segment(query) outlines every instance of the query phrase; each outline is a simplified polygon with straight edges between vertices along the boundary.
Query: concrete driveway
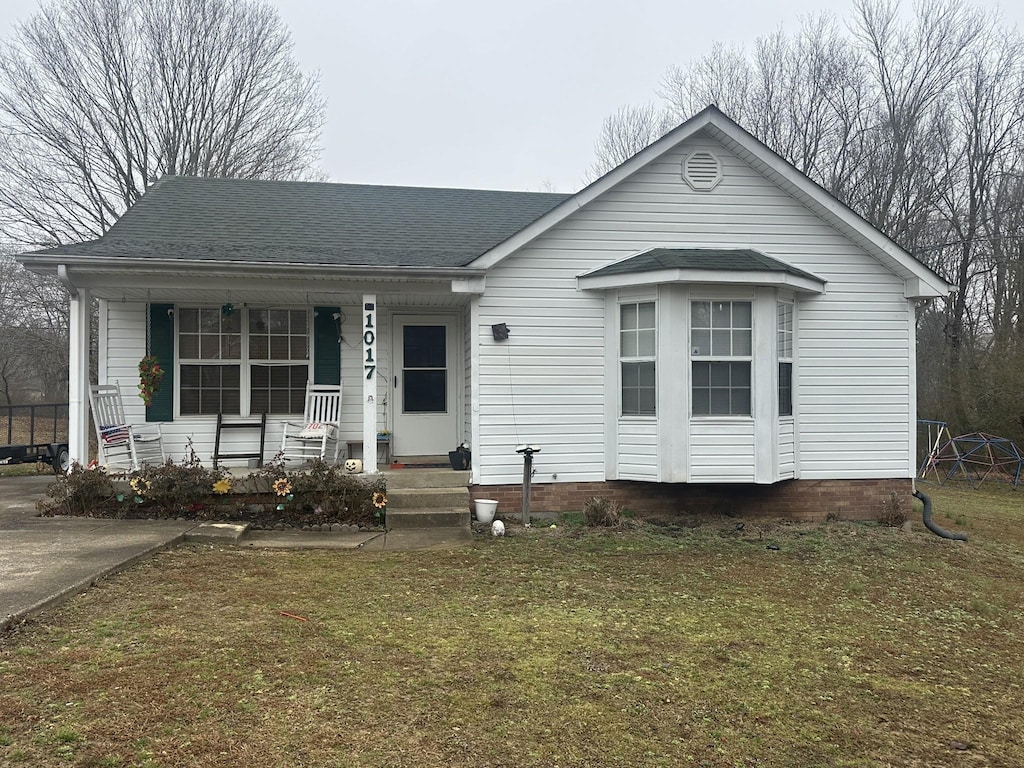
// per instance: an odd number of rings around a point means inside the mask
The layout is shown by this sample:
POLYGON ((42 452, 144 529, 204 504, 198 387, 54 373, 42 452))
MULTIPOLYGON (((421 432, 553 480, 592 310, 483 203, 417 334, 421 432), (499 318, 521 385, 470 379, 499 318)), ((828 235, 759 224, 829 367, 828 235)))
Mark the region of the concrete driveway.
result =
POLYGON ((182 541, 185 533, 197 525, 194 521, 109 520, 76 518, 36 518, 35 502, 45 495, 45 490, 52 478, 42 475, 22 477, 0 477, 0 631, 30 615, 84 590, 101 578, 152 554, 182 541))

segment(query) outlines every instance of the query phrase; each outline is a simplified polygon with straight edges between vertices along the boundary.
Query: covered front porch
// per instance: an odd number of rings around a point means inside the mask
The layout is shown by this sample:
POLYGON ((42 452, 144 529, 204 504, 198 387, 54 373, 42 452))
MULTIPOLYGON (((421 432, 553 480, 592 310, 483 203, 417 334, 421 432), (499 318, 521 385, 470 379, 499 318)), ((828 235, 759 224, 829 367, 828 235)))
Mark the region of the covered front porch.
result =
MULTIPOLYGON (((167 455, 177 461, 193 452, 204 464, 213 458, 218 415, 242 419, 267 414, 262 461, 270 461, 279 450, 284 423, 301 419, 307 383, 342 385, 342 403, 339 439, 342 461, 351 448, 369 473, 378 472, 387 454, 398 459, 443 455, 471 439, 470 335, 473 295, 483 290, 483 277, 463 269, 389 267, 380 269, 234 263, 173 265, 152 263, 92 264, 82 259, 56 266, 59 275, 71 294, 71 354, 69 447, 73 461, 89 461, 89 387, 91 370, 99 383, 120 385, 128 423, 159 422, 167 455), (139 362, 145 355, 156 355, 164 372, 160 388, 148 407, 138 395, 139 362)), ((222 435, 220 453, 249 453, 259 434, 235 429, 222 435)))

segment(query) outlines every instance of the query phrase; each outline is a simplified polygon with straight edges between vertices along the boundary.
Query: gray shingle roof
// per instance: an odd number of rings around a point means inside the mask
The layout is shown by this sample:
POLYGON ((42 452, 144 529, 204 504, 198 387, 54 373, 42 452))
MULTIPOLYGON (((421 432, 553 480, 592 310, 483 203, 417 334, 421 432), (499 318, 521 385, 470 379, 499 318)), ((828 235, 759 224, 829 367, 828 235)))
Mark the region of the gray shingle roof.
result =
POLYGON ((98 240, 36 252, 105 257, 180 259, 205 261, 228 260, 258 262, 374 266, 462 267, 568 198, 564 194, 186 177, 163 177, 98 240))
POLYGON ((607 276, 655 271, 666 269, 693 269, 739 271, 767 271, 784 272, 797 276, 818 280, 816 276, 751 249, 680 249, 654 248, 630 258, 588 273, 587 277, 607 276))

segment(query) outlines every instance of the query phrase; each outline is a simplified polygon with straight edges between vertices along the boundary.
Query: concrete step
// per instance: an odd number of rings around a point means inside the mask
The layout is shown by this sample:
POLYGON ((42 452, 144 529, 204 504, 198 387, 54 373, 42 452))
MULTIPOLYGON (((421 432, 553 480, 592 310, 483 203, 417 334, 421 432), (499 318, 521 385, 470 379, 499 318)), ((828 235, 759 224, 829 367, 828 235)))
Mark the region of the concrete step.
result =
POLYGON ((468 486, 471 474, 467 471, 455 471, 447 468, 445 469, 410 469, 382 471, 380 474, 385 478, 389 491, 397 489, 430 488, 452 488, 468 486))
POLYGON ((452 508, 458 507, 468 511, 471 505, 471 498, 467 487, 415 488, 394 488, 389 485, 387 495, 389 513, 392 508, 407 509, 452 508))
POLYGON ((386 515, 386 527, 390 530, 424 529, 431 528, 470 528, 470 513, 468 507, 434 508, 392 508, 390 497, 386 515))

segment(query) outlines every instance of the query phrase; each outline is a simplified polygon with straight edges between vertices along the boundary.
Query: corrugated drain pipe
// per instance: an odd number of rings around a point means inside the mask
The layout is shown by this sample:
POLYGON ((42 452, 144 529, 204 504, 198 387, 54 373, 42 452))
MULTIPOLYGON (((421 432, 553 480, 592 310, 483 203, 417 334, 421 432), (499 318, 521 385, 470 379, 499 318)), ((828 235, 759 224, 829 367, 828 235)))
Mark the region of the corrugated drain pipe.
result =
POLYGON ((948 539, 960 541, 967 541, 967 536, 962 533, 956 533, 948 531, 934 523, 931 518, 931 501, 929 497, 915 488, 913 495, 923 502, 923 510, 922 517, 924 525, 932 532, 941 537, 948 539))

